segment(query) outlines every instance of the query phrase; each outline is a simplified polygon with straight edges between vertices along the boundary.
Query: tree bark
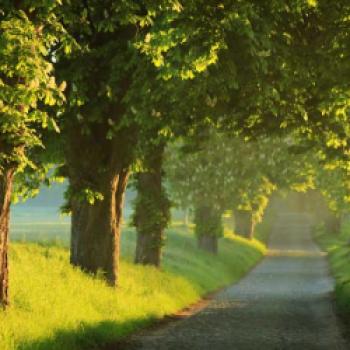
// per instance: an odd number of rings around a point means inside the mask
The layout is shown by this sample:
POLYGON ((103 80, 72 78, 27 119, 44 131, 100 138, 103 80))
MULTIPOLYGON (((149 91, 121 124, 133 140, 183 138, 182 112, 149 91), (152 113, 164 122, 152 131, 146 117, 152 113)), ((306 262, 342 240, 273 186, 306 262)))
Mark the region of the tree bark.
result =
POLYGON ((202 250, 206 251, 215 255, 218 254, 218 238, 217 236, 205 235, 200 235, 202 236, 198 236, 198 247, 202 250))
POLYGON ((95 273, 102 271, 110 285, 117 285, 118 277, 120 229, 124 196, 130 167, 133 162, 138 141, 139 124, 126 114, 126 103, 124 99, 132 85, 134 66, 122 68, 131 56, 127 53, 130 41, 135 37, 136 29, 134 25, 123 25, 112 33, 95 33, 90 37, 89 45, 92 55, 82 54, 80 58, 92 68, 83 73, 76 82, 71 73, 76 71, 81 64, 79 57, 69 58, 62 57, 56 64, 57 74, 68 83, 66 91, 67 95, 75 95, 74 89, 83 94, 84 103, 73 103, 67 106, 62 129, 65 142, 66 171, 70 186, 67 195, 69 209, 72 211, 71 262, 88 272, 95 273), (102 56, 95 54, 108 46, 117 43, 116 50, 124 53, 118 67, 113 66, 115 53, 102 56), (98 92, 105 91, 106 81, 112 84, 111 95, 98 92), (118 72, 110 82, 111 74, 118 72))
POLYGON ((67 127, 65 131, 67 139, 66 145, 67 173, 70 185, 69 194, 69 203, 72 214, 70 257, 71 263, 92 274, 101 273, 110 285, 114 286, 118 285, 120 237, 122 218, 122 211, 125 193, 132 156, 134 135, 127 130, 123 129, 111 140, 106 139, 105 134, 107 128, 103 129, 103 125, 97 124, 90 134, 84 133, 76 125, 67 127), (91 204, 86 196, 86 191, 91 191, 102 195, 103 199, 95 199, 91 204))
POLYGON ((163 232, 159 231, 152 234, 147 234, 137 233, 137 241, 135 255, 135 263, 145 265, 152 265, 160 268, 161 260, 161 249, 163 242, 163 232))
POLYGON ((70 262, 72 265, 79 266, 79 259, 78 257, 80 244, 79 240, 80 232, 83 232, 85 229, 85 225, 87 221, 87 217, 88 212, 85 206, 87 205, 78 200, 72 200, 71 207, 72 205, 71 226, 71 231, 70 254, 70 262))
POLYGON ((241 210, 236 210, 235 213, 235 232, 236 234, 249 239, 253 239, 254 236, 255 224, 252 213, 251 211, 241 210))
POLYGON ((209 205, 198 205, 195 210, 195 233, 197 237, 198 244, 198 248, 199 248, 213 254, 218 254, 218 239, 222 236, 223 232, 221 213, 221 211, 208 204, 209 205))
POLYGON ((119 256, 120 250, 120 240, 124 195, 127 183, 128 171, 125 170, 108 179, 100 179, 101 183, 100 193, 104 196, 103 200, 97 200, 94 204, 90 204, 84 201, 75 200, 72 204, 71 253, 71 260, 72 264, 81 267, 84 271, 95 274, 102 273, 110 285, 116 286, 118 282, 119 256))
POLYGON ((164 149, 164 144, 159 144, 149 149, 145 157, 145 161, 146 171, 138 174, 136 181, 137 195, 133 220, 135 226, 137 231, 137 241, 135 255, 135 264, 152 265, 159 267, 161 263, 162 250, 164 239, 165 230, 170 220, 170 204, 165 190, 162 184, 163 175, 162 168, 164 149))
POLYGON ((8 253, 9 231, 10 209, 12 188, 14 173, 14 169, 4 169, 0 177, 0 305, 4 308, 9 304, 8 287, 9 282, 8 279, 9 268, 8 267, 8 253))

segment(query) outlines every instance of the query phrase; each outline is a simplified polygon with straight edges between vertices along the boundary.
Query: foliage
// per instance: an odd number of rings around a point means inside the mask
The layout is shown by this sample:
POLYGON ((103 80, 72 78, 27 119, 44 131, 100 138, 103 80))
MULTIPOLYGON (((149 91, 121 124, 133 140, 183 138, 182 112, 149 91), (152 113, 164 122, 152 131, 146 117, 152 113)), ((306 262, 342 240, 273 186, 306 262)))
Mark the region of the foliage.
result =
MULTIPOLYGON (((137 130, 126 148, 129 152, 136 145, 142 145, 148 129, 157 126, 160 135, 190 133, 210 120, 220 128, 242 130, 247 134, 278 132, 296 127, 307 137, 318 137, 318 131, 326 138, 330 148, 344 148, 347 133, 346 124, 348 103, 347 81, 341 78, 349 68, 345 53, 349 43, 345 28, 348 21, 349 6, 343 1, 329 11, 326 1, 292 1, 287 5, 282 1, 262 1, 256 4, 246 1, 234 4, 224 2, 218 5, 200 1, 189 1, 183 4, 175 0, 162 1, 135 3, 131 1, 101 3, 97 1, 81 2, 38 2, 37 9, 27 6, 26 10, 38 17, 35 23, 36 28, 27 28, 28 23, 20 16, 12 18, 12 28, 20 26, 28 34, 39 28, 43 32, 34 34, 33 38, 43 35, 44 46, 37 47, 44 54, 53 56, 59 77, 67 80, 67 120, 60 126, 80 128, 87 134, 98 134, 100 142, 106 147, 122 127, 133 125, 137 130), (69 35, 56 35, 66 30, 69 35), (331 64, 335 56, 338 64, 331 64), (329 118, 320 118, 321 114, 329 118), (43 30, 41 25, 45 18, 43 30)), ((81 194, 87 191, 98 193, 98 187, 91 181, 82 181, 81 188, 76 190, 81 194)), ((51 105, 57 97, 48 89, 39 98, 51 105)), ((45 119, 38 121, 56 128, 55 124, 43 116, 36 117, 45 119)), ((14 12, 6 12, 12 6, 6 1, 5 17, 17 12, 13 5, 14 12)), ((27 141, 37 143, 38 139, 30 132, 27 141)), ((39 91, 31 88, 26 93, 28 98, 39 91)), ((91 142, 91 148, 100 154, 98 145, 91 142)), ((50 68, 42 62, 40 74, 50 68)), ((120 151, 122 158, 127 150, 120 151)), ((22 93, 28 85, 21 86, 22 93)), ((15 106, 14 114, 20 114, 15 106)), ((21 72, 21 79, 26 76, 21 72)))
MULTIPOLYGON (((170 209, 171 203, 167 195, 165 188, 161 187, 159 192, 153 191, 143 183, 141 185, 137 180, 138 175, 136 175, 135 188, 137 191, 137 196, 134 202, 134 211, 132 219, 132 225, 136 227, 139 233, 148 235, 153 234, 156 232, 162 232, 168 227, 171 217, 170 209)), ((165 242, 159 242, 163 245, 165 242)))
POLYGON ((17 7, 6 3, 0 14, 0 72, 0 111, 1 115, 0 124, 1 135, 0 140, 1 151, 0 156, 0 168, 12 164, 19 166, 21 170, 28 165, 35 168, 35 165, 28 156, 27 150, 36 147, 42 147, 42 130, 48 128, 58 131, 54 117, 47 112, 46 106, 52 106, 62 103, 64 99, 63 94, 64 84, 57 85, 53 72, 53 65, 49 61, 49 49, 57 40, 58 21, 56 17, 47 13, 54 7, 48 4, 42 7, 38 7, 38 14, 33 14, 35 7, 31 8, 32 13, 25 8, 17 7))
POLYGON ((168 198, 164 193, 163 190, 159 198, 153 198, 153 193, 149 195, 145 189, 142 193, 142 197, 138 196, 134 204, 135 208, 132 225, 137 226, 137 222, 138 220, 136 212, 138 211, 137 208, 143 207, 147 212, 149 226, 145 225, 145 224, 139 227, 141 233, 147 234, 151 232, 154 225, 159 226, 162 230, 168 227, 170 216, 170 202, 168 198))
POLYGON ((164 172, 162 167, 164 155, 164 143, 156 142, 151 145, 145 145, 149 150, 143 152, 143 156, 140 161, 141 166, 138 170, 134 171, 134 179, 133 183, 134 187, 137 191, 137 196, 134 201, 134 211, 132 219, 132 224, 136 227, 139 234, 153 235, 153 234, 161 236, 165 228, 167 228, 171 218, 170 207, 171 209, 171 203, 168 197, 167 191, 164 185, 164 172))
MULTIPOLYGON (((181 136, 189 152, 171 151, 167 167, 173 192, 184 207, 206 203, 214 210, 211 231, 220 234, 218 213, 226 208, 252 210, 257 221, 261 217, 269 196, 276 187, 303 190, 315 186, 321 188, 333 210, 348 211, 349 111, 349 29, 350 8, 348 0, 340 0, 332 7, 327 0, 292 0, 287 3, 281 0, 246 1, 217 3, 200 0, 191 0, 181 3, 177 0, 136 1, 48 1, 4 1, 0 14, 0 171, 7 167, 31 168, 17 177, 16 193, 25 197, 35 192, 41 181, 48 181, 49 168, 54 164, 65 162, 62 173, 70 179, 71 188, 67 193, 68 201, 87 202, 87 208, 97 208, 107 193, 112 193, 111 179, 127 172, 146 153, 149 139, 156 144, 181 136), (307 151, 299 157, 292 154, 287 143, 296 136, 302 140, 302 144, 315 149, 315 160, 307 151), (56 132, 63 131, 54 152, 49 146, 57 136, 44 130, 56 132), (64 110, 59 113, 55 107, 64 101, 63 89, 67 100, 64 110), (59 148, 65 148, 65 160, 61 159, 59 148), (329 161, 334 161, 334 169, 329 168, 329 161)), ((164 193, 157 199, 157 205, 165 208, 163 215, 148 202, 149 193, 140 199, 139 206, 151 208, 152 221, 164 226, 168 218, 168 204, 164 193)))
POLYGON ((224 232, 222 222, 221 215, 222 217, 222 212, 219 207, 214 204, 209 203, 201 204, 197 203, 195 209, 194 214, 195 232, 198 237, 203 235, 217 237, 219 238, 222 237, 224 232))
POLYGON ((241 138, 213 132, 195 146, 176 144, 169 148, 166 169, 169 178, 171 193, 180 206, 185 207, 195 206, 202 203, 212 203, 222 211, 238 209, 253 212, 255 222, 259 222, 268 203, 269 197, 276 188, 283 189, 296 188, 305 190, 313 185, 314 165, 309 159, 310 153, 295 154, 290 150, 291 146, 285 138, 273 137, 262 137, 251 140, 245 140, 241 138))
POLYGON ((315 180, 317 188, 319 188, 327 202, 330 209, 338 215, 348 212, 350 207, 350 192, 349 171, 347 163, 342 162, 342 164, 335 164, 335 165, 329 162, 322 166, 317 169, 315 176, 316 180, 315 180))
POLYGON ((350 229, 349 221, 343 228, 340 236, 332 233, 327 233, 322 230, 315 230, 315 238, 322 248, 328 252, 332 275, 334 276, 336 285, 335 290, 336 303, 339 309, 339 312, 344 314, 349 315, 350 311, 350 289, 349 258, 349 245, 350 229))
MULTIPOLYGON (((199 1, 190 1, 182 5, 177 1, 156 1, 137 4, 127 1, 121 3, 111 2, 104 4, 94 1, 64 7, 63 20, 71 36, 76 39, 82 49, 68 57, 61 55, 58 61, 62 76, 68 81, 69 118, 87 133, 99 133, 100 139, 112 139, 123 126, 133 126, 137 131, 126 149, 119 150, 121 156, 138 145, 142 148, 148 130, 156 125, 160 135, 189 133, 210 121, 223 129, 243 130, 248 133, 270 133, 296 127, 306 133, 312 130, 313 124, 308 125, 309 119, 306 102, 314 96, 316 80, 319 72, 319 57, 313 54, 314 46, 311 36, 327 30, 318 24, 325 26, 323 8, 306 1, 292 1, 287 7, 283 1, 244 2, 234 3, 210 4, 199 1), (306 17, 315 18, 315 22, 305 23, 306 17)), ((91 142, 91 148, 100 153, 98 145, 91 142)), ((327 57, 328 51, 317 53, 327 57)), ((94 187, 92 182, 81 185, 94 187)), ((323 118, 325 125, 332 124, 323 118)))

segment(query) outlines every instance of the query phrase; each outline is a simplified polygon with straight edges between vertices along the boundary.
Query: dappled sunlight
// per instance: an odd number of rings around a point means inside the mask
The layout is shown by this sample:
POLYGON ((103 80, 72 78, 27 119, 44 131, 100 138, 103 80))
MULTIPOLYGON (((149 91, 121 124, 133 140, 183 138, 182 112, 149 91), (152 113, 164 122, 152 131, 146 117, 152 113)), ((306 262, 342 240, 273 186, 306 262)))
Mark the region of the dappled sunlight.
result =
POLYGON ((82 0, 0 0, 0 350, 187 350, 347 349, 346 341, 337 314, 350 321, 350 27, 350 0, 312 0, 220 1, 186 0, 82 0), (333 308, 333 292, 337 307, 333 308))

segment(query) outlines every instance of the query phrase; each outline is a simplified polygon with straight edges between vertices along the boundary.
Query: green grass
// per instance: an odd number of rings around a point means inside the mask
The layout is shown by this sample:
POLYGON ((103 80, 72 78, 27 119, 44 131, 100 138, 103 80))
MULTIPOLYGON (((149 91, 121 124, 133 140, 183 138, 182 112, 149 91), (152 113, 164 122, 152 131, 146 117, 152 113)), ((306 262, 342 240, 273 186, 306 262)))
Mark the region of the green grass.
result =
POLYGON ((325 233, 322 229, 315 230, 315 239, 324 251, 327 251, 331 268, 331 272, 335 279, 335 297, 338 310, 341 313, 350 315, 350 226, 349 223, 343 226, 342 230, 338 235, 325 233))
POLYGON ((0 350, 18 349, 67 350, 100 348, 103 344, 111 343, 147 324, 166 315, 171 314, 197 301, 205 294, 236 281, 259 261, 265 252, 265 246, 258 241, 250 241, 231 235, 220 240, 220 254, 216 257, 197 250, 194 238, 190 232, 179 226, 169 231, 164 256, 163 269, 159 270, 151 267, 136 266, 131 262, 135 244, 135 233, 131 230, 126 230, 123 235, 120 287, 116 290, 106 286, 101 279, 87 275, 69 265, 67 248, 54 245, 16 242, 10 246, 10 281, 11 307, 5 312, 0 312, 0 350))

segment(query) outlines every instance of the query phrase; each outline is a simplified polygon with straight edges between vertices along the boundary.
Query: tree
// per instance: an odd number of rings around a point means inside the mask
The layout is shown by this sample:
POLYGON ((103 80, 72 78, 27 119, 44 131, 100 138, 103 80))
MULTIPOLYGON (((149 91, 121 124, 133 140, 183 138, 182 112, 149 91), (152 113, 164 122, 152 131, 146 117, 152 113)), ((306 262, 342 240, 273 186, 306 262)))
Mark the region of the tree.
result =
MULTIPOLYGON (((91 272, 102 270, 111 284, 117 284, 121 208, 129 170, 135 159, 135 148, 142 142, 144 130, 162 120, 160 132, 186 129, 188 124, 196 128, 210 121, 220 128, 242 130, 247 134, 279 132, 281 127, 308 129, 309 124, 318 126, 318 114, 307 115, 306 100, 316 111, 320 103, 311 100, 318 95, 314 88, 319 71, 317 58, 313 51, 313 38, 316 33, 325 47, 322 34, 327 25, 322 21, 323 10, 310 1, 293 1, 286 6, 284 1, 241 2, 233 4, 217 4, 200 1, 189 1, 182 5, 177 1, 146 1, 135 4, 131 1, 101 3, 95 0, 66 6, 62 16, 64 25, 82 49, 68 57, 56 55, 61 76, 68 81, 68 95, 70 103, 65 114, 64 123, 67 151, 67 174, 70 180, 70 206, 72 210, 72 262, 91 272), (164 99, 168 99, 175 108, 165 113, 164 99)), ((322 58, 328 58, 328 52, 322 52, 322 58)), ((322 126, 331 124, 325 121, 322 126)))
POLYGON ((224 192, 222 179, 220 158, 224 159, 224 155, 219 153, 213 142, 208 139, 204 143, 205 137, 196 145, 190 144, 184 145, 180 143, 173 144, 167 151, 167 157, 165 166, 165 170, 168 175, 168 179, 170 188, 170 193, 179 204, 185 203, 194 209, 195 232, 198 240, 199 247, 211 253, 216 254, 218 246, 217 242, 223 233, 221 218, 223 210, 224 192))
POLYGON ((327 232, 332 233, 339 233, 342 225, 342 219, 347 212, 348 214, 350 207, 350 186, 347 161, 344 165, 342 161, 339 165, 339 161, 328 162, 326 164, 322 164, 316 173, 315 178, 316 186, 319 191, 319 196, 322 195, 324 199, 318 200, 319 204, 316 208, 314 204, 313 209, 319 221, 324 223, 327 232), (325 201, 325 205, 321 206, 321 205, 319 205, 325 201))
MULTIPOLYGON (((163 120, 162 131, 171 128, 174 123, 179 130, 189 123, 180 112, 189 109, 195 112, 195 122, 206 119, 206 115, 195 110, 188 104, 193 96, 205 93, 207 82, 204 71, 216 62, 219 51, 224 49, 225 34, 218 32, 222 25, 222 16, 220 12, 213 24, 213 31, 208 37, 207 24, 212 18, 212 11, 216 6, 209 5, 201 16, 197 16, 203 9, 202 4, 194 1, 183 7, 176 1, 165 1, 147 2, 136 4, 130 1, 120 3, 112 1, 102 5, 97 1, 88 1, 65 7, 62 16, 65 27, 81 48, 69 56, 57 55, 57 66, 61 77, 67 81, 67 96, 69 103, 62 126, 66 141, 66 173, 70 181, 69 204, 72 214, 72 231, 71 262, 94 274, 98 269, 104 272, 108 281, 113 285, 117 284, 121 208, 130 167, 135 159, 135 149, 142 139, 144 129, 148 130, 154 121, 158 125, 159 116, 163 120), (159 91, 176 92, 171 102, 182 106, 176 114, 158 114, 161 105, 169 96, 159 91), (182 83, 182 79, 189 79, 201 74, 202 78, 188 96, 186 87, 193 85, 188 80, 182 83), (199 21, 187 21, 192 17, 199 21), (183 95, 188 97, 182 102, 183 95)), ((244 4, 241 9, 242 17, 226 23, 224 27, 235 32, 244 42, 245 53, 250 52, 255 40, 249 37, 253 29, 247 26, 243 19, 251 12, 251 6, 244 4)), ((251 58, 249 67, 256 71, 255 62, 251 58)), ((237 10, 229 7, 226 13, 231 14, 237 10)), ((253 53, 249 56, 260 58, 258 54, 253 53)), ((195 107, 202 109, 199 101, 195 107)))
POLYGON ((218 254, 218 239, 223 236, 222 210, 218 204, 210 202, 201 203, 197 202, 195 206, 194 213, 195 233, 197 237, 198 243, 198 247, 203 250, 213 254, 218 254))
POLYGON ((0 304, 5 307, 9 303, 8 292, 8 249, 10 208, 13 183, 15 175, 22 172, 28 167, 36 167, 30 156, 33 149, 43 147, 42 140, 42 131, 46 128, 57 129, 54 119, 46 110, 46 106, 52 106, 62 103, 64 98, 62 92, 64 85, 57 86, 53 73, 53 67, 48 59, 50 47, 56 42, 58 36, 64 32, 56 18, 51 12, 56 6, 47 2, 41 6, 28 6, 24 3, 14 1, 5 3, 0 13, 0 112, 1 116, 0 121, 0 304))
POLYGON ((164 143, 160 142, 148 146, 144 156, 143 169, 135 175, 135 186, 137 190, 137 196, 135 203, 133 218, 133 223, 137 231, 137 239, 135 257, 135 263, 147 265, 150 264, 159 267, 161 262, 161 249, 164 243, 164 231, 170 220, 170 204, 163 181, 163 168, 162 168, 164 153, 164 143))
POLYGON ((216 133, 212 131, 199 144, 198 148, 189 153, 180 150, 172 149, 167 164, 172 193, 175 193, 175 198, 181 198, 184 194, 186 202, 190 201, 194 208, 195 214, 196 233, 198 238, 199 246, 211 252, 217 252, 217 239, 222 236, 223 231, 221 220, 221 215, 225 209, 235 209, 236 220, 242 229, 241 234, 251 239, 253 224, 257 220, 267 203, 266 197, 275 188, 261 172, 262 167, 258 159, 264 157, 256 142, 249 143, 239 138, 216 133), (245 228, 246 221, 238 221, 241 217, 237 215, 243 212, 250 222, 250 228, 245 228))
POLYGON ((154 117, 150 114, 143 115, 138 112, 136 96, 141 95, 141 101, 147 104, 146 87, 148 82, 141 80, 155 67, 136 50, 138 40, 145 37, 150 26, 157 21, 158 16, 167 18, 178 11, 176 1, 162 1, 141 3, 112 1, 103 4, 98 1, 80 2, 64 8, 63 15, 64 25, 80 47, 68 56, 60 55, 57 59, 57 65, 60 75, 67 80, 69 105, 65 112, 62 125, 65 140, 66 158, 65 173, 69 180, 70 186, 67 196, 68 200, 67 208, 72 214, 71 262, 89 272, 95 273, 99 270, 103 272, 110 285, 117 285, 118 279, 120 229, 124 194, 131 166, 135 160, 137 147, 142 133, 142 126, 152 124, 154 117))
POLYGON ((262 220, 263 214, 272 193, 277 189, 295 189, 299 191, 305 191, 313 186, 314 172, 314 163, 310 152, 299 153, 294 150, 297 140, 296 136, 291 135, 279 137, 275 136, 258 138, 247 140, 231 134, 217 133, 214 129, 199 141, 195 148, 188 145, 178 145, 170 149, 165 171, 169 174, 171 193, 175 201, 180 205, 190 203, 199 214, 205 211, 205 215, 198 214, 197 218, 209 218, 201 225, 197 219, 198 227, 207 227, 205 235, 209 235, 207 231, 221 232, 219 220, 215 219, 217 230, 209 222, 211 217, 221 217, 216 213, 222 213, 225 209, 234 212, 235 224, 234 232, 247 238, 253 238, 255 225, 262 220), (213 215, 208 214, 211 207, 213 215), (221 209, 214 211, 215 206, 221 209))

